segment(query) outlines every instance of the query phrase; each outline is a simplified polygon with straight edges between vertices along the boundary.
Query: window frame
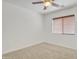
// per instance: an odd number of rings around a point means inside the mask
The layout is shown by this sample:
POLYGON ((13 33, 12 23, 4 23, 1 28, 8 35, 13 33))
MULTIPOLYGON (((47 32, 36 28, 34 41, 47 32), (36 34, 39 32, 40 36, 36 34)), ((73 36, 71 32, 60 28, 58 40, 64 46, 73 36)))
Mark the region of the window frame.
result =
MULTIPOLYGON (((76 34, 76 29, 74 31, 75 33, 71 34, 73 33, 64 33, 64 22, 63 18, 72 17, 76 18, 75 17, 75 15, 73 14, 71 15, 63 16, 59 17, 55 17, 51 20, 54 21, 52 20, 62 19, 62 33, 53 33, 55 34, 62 34, 71 35, 75 35, 76 34)), ((75 23, 74 24, 75 28, 76 28, 75 23)), ((53 27, 54 23, 53 23, 52 27, 53 27)), ((75 22, 75 18, 74 21, 75 22)), ((53 32, 53 30, 51 31, 53 32)), ((52 29, 53 29, 54 28, 52 28, 52 29)))

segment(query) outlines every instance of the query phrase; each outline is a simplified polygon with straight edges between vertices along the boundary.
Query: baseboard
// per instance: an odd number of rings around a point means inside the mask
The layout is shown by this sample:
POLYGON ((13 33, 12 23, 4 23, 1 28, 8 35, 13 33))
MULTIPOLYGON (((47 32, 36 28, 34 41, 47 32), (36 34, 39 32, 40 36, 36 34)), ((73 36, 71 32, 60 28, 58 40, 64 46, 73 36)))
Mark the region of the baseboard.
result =
POLYGON ((73 50, 77 50, 76 49, 70 48, 60 44, 53 43, 49 42, 42 41, 40 42, 36 42, 26 45, 28 46, 21 47, 14 49, 7 51, 1 54, 4 54, 2 55, 15 51, 26 48, 32 46, 44 43, 54 45, 66 48, 73 50))
POLYGON ((45 43, 41 41, 42 42, 36 42, 29 44, 25 46, 14 49, 9 50, 4 52, 2 52, 2 55, 15 51, 25 48, 35 45, 42 43, 45 43))
POLYGON ((53 45, 59 46, 70 49, 74 50, 78 50, 75 48, 69 47, 63 44, 57 43, 49 42, 47 41, 45 42, 53 45))

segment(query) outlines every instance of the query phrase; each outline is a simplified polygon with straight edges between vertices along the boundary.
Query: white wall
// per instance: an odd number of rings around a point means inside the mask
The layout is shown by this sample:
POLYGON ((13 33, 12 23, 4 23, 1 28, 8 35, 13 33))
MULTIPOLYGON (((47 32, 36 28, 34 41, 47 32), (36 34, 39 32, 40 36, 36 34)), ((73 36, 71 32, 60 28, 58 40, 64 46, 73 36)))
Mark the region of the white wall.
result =
POLYGON ((75 22, 76 20, 76 6, 75 5, 74 7, 67 9, 59 11, 46 14, 44 14, 44 16, 45 20, 44 18, 45 22, 44 22, 45 24, 44 28, 46 29, 44 29, 46 33, 46 38, 45 38, 47 42, 59 45, 64 46, 70 48, 76 49, 76 45, 77 41, 76 43, 77 39, 76 41, 76 35, 68 35, 54 34, 52 32, 52 19, 55 17, 63 16, 75 14, 75 22))
POLYGON ((3 53, 5 53, 15 50, 26 47, 27 46, 38 43, 42 42, 43 40, 42 41, 43 35, 43 25, 42 16, 39 14, 38 14, 35 12, 31 10, 19 7, 11 4, 7 2, 4 2, 3 0, 3 16, 2 14, 3 18, 3 23, 2 21, 3 25, 2 23, 3 27, 3 53))

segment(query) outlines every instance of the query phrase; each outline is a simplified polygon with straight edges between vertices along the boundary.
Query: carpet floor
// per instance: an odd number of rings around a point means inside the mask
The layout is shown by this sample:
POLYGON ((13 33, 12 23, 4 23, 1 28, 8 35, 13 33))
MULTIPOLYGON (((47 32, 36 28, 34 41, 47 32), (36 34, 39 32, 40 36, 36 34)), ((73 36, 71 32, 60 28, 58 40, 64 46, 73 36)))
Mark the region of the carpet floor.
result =
POLYGON ((41 43, 30 47, 25 48, 15 51, 5 54, 2 56, 2 59, 76 59, 76 51, 72 49, 59 46, 51 44, 45 43, 41 43))

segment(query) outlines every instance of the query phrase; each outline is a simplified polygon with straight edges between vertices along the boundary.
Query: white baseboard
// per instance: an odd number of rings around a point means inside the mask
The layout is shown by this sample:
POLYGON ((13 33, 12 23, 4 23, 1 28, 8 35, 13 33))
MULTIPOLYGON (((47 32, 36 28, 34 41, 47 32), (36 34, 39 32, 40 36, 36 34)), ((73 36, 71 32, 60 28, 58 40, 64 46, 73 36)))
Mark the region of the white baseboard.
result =
POLYGON ((30 43, 22 47, 16 48, 17 49, 13 49, 6 51, 2 52, 3 55, 8 53, 11 52, 21 49, 34 45, 39 44, 44 42, 42 41, 38 42, 36 42, 30 43))

